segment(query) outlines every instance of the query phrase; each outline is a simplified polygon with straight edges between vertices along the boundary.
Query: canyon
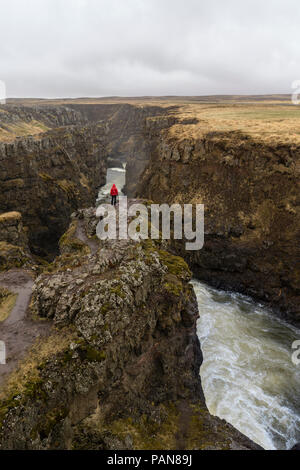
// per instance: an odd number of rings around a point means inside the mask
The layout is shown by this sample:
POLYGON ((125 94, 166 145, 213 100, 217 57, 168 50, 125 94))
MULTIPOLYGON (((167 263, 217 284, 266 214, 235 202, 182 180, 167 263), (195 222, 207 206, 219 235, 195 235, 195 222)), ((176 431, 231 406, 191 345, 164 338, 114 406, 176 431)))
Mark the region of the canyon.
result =
MULTIPOLYGON (((300 326, 299 297, 300 274, 299 267, 300 252, 299 187, 300 153, 299 143, 290 137, 290 141, 278 141, 275 136, 270 140, 261 135, 234 129, 229 131, 206 129, 205 123, 191 123, 187 118, 161 131, 150 125, 148 133, 151 146, 143 173, 136 178, 136 184, 128 188, 131 195, 141 196, 159 203, 201 203, 205 205, 205 244, 202 250, 195 252, 184 251, 184 244, 174 243, 174 251, 185 258, 198 278, 219 288, 231 289, 251 296, 269 305, 278 315, 296 325, 300 326)), ((131 165, 135 169, 134 158, 128 164, 128 177, 132 179, 131 165)))
MULTIPOLYGON (((190 282, 192 275, 213 286, 247 294, 273 309, 273 314, 295 325, 300 326, 299 297, 299 164, 300 146, 296 134, 295 118, 286 104, 183 102, 179 100, 49 100, 24 103, 16 102, 0 107, 0 284, 14 292, 31 282, 32 294, 23 319, 25 325, 20 344, 3 376, 0 395, 0 448, 5 449, 255 449, 260 448, 224 421, 210 415, 205 404, 199 372, 202 356, 196 330, 199 308, 190 282), (94 210, 98 189, 105 184, 107 168, 124 164, 127 168, 125 191, 131 203, 138 201, 164 203, 201 203, 205 205, 205 245, 199 252, 185 252, 182 242, 115 240, 101 242, 95 235, 97 221, 94 210), (293 135, 288 130, 289 120, 293 120, 293 135), (17 288, 12 279, 21 276, 17 288), (264 123, 269 130, 267 134, 262 133, 264 123)), ((13 334, 6 320, 0 326, 0 336, 13 334)))

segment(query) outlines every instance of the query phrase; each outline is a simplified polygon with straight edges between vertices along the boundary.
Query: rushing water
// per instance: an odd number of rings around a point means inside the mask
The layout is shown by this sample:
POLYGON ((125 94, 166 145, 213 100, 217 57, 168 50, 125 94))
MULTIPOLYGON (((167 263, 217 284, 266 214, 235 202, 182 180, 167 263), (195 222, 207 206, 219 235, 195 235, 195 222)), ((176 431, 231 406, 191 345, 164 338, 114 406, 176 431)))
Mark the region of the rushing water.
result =
POLYGON ((291 359, 292 350, 291 346, 294 340, 300 339, 300 331, 274 318, 267 309, 255 303, 250 299, 239 294, 219 291, 195 280, 193 284, 198 301, 200 317, 198 324, 198 333, 204 358, 200 373, 206 401, 210 413, 224 419, 265 449, 289 449, 300 440, 300 366, 294 365, 291 359))
POLYGON ((112 184, 116 184, 120 195, 123 195, 122 190, 125 184, 125 180, 126 170, 125 168, 109 168, 107 171, 106 184, 100 188, 98 195, 97 202, 98 205, 102 203, 106 203, 110 201, 110 192, 112 184))

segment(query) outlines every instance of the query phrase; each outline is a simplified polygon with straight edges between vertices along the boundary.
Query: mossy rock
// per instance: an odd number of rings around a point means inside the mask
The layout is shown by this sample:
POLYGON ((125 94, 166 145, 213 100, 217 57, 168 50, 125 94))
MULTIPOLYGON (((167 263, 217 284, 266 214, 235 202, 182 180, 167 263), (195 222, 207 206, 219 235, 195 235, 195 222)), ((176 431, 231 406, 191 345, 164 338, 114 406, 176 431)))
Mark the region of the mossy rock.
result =
POLYGON ((54 182, 54 178, 48 174, 46 173, 39 173, 38 175, 40 178, 41 179, 45 182, 49 183, 53 183, 54 182))
POLYGON ((168 274, 164 277, 164 281, 163 285, 166 290, 173 295, 177 297, 179 297, 183 292, 183 285, 181 281, 178 277, 173 274, 168 274))
MULTIPOLYGON (((96 428, 93 427, 83 431, 88 431, 92 436, 98 436, 99 442, 103 442, 103 437, 108 438, 110 441, 119 443, 126 448, 126 441, 129 435, 132 442, 133 450, 169 450, 176 449, 176 435, 178 428, 178 413, 175 407, 170 404, 165 404, 160 406, 161 412, 161 422, 154 421, 151 416, 144 414, 138 417, 126 416, 122 417, 111 422, 99 423, 96 428)), ((92 444, 86 438, 86 432, 83 432, 78 434, 72 444, 73 449, 88 450, 92 444)))
POLYGON ((30 260, 26 255, 21 247, 14 245, 12 245, 6 242, 0 242, 0 271, 8 270, 15 267, 20 268, 26 263, 30 261, 30 260))
POLYGON ((40 377, 36 377, 31 381, 29 381, 24 384, 22 394, 17 391, 11 391, 10 395, 5 399, 0 401, 0 430, 3 426, 5 418, 9 412, 11 410, 25 404, 28 400, 41 401, 45 403, 47 400, 47 395, 45 391, 42 386, 44 382, 40 377))
POLYGON ((79 193, 80 192, 76 189, 76 185, 71 181, 67 180, 63 179, 65 180, 61 180, 57 181, 57 185, 71 198, 77 197, 79 193))
POLYGON ((79 239, 75 237, 75 234, 77 229, 78 221, 74 220, 71 224, 67 231, 63 234, 59 241, 60 250, 62 254, 79 253, 82 255, 86 255, 90 253, 90 248, 84 243, 79 239))
POLYGON ((67 417, 69 410, 65 407, 59 407, 51 409, 48 413, 43 416, 39 423, 33 428, 31 435, 32 439, 39 435, 41 439, 47 438, 55 427, 57 425, 67 417))
POLYGON ((74 350, 68 349, 63 353, 62 358, 63 363, 66 364, 74 360, 74 353, 76 353, 82 361, 95 362, 102 362, 106 359, 106 355, 105 351, 99 350, 93 347, 89 344, 82 338, 75 341, 77 346, 74 350))
POLYGON ((123 299, 126 297, 125 293, 124 293, 121 285, 116 285, 118 286, 111 287, 110 292, 110 293, 114 294, 123 299))
POLYGON ((168 252, 161 250, 158 251, 161 262, 167 267, 169 273, 179 277, 181 279, 189 280, 191 278, 192 274, 187 264, 184 260, 183 258, 176 256, 173 255, 168 252))

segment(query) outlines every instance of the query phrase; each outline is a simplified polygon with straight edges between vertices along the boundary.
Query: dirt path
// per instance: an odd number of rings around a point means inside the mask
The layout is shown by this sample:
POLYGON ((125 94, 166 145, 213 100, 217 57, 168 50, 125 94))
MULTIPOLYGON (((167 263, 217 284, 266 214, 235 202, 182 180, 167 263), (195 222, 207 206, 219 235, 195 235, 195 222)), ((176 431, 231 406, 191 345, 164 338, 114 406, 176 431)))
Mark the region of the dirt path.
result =
POLYGON ((18 295, 15 305, 11 312, 10 316, 0 325, 0 333, 2 328, 13 324, 21 319, 25 316, 26 311, 29 304, 32 291, 32 287, 34 282, 32 277, 25 271, 17 270, 13 270, 6 273, 2 273, 0 276, 0 286, 8 288, 9 290, 18 295))
POLYGON ((15 305, 9 317, 4 322, 0 323, 0 340, 5 342, 6 350, 6 365, 0 365, 0 386, 5 376, 13 370, 26 351, 34 342, 37 338, 48 333, 50 329, 49 323, 34 321, 26 316, 28 306, 30 302, 34 280, 30 273, 21 269, 14 269, 0 274, 0 286, 8 289, 18 295, 15 305))

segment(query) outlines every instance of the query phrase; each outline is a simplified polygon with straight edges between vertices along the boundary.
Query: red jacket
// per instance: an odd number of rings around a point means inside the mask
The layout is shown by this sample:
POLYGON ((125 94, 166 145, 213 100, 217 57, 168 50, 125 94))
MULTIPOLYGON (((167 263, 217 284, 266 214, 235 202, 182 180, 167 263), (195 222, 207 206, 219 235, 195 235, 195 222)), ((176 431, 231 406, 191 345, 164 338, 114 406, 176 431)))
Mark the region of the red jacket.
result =
POLYGON ((118 190, 115 184, 114 183, 111 189, 110 195, 113 196, 118 196, 118 190))

